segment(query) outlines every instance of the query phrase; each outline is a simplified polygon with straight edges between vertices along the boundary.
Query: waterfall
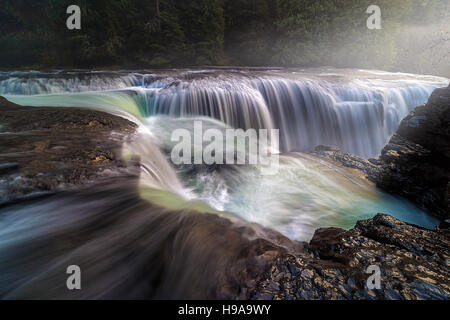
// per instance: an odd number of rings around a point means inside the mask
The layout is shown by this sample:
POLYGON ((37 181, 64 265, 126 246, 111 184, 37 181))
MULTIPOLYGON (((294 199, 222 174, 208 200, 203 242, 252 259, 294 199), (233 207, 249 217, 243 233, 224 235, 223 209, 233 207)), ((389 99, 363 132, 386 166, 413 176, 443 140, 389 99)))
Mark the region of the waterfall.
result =
POLYGON ((425 103, 432 92, 440 84, 410 84, 404 87, 390 87, 386 83, 384 87, 372 88, 355 83, 345 84, 306 79, 297 80, 278 78, 256 78, 252 79, 231 77, 228 81, 220 79, 202 79, 168 85, 164 88, 136 89, 137 101, 144 116, 149 116, 161 114, 177 117, 182 117, 191 115, 213 117, 233 127, 246 129, 251 128, 276 128, 280 130, 280 149, 285 152, 302 151, 311 151, 319 144, 340 146, 342 151, 366 158, 378 156, 383 147, 396 130, 401 120, 415 107, 425 103))
POLYGON ((100 91, 118 89, 139 85, 140 81, 139 75, 129 74, 123 74, 111 72, 64 72, 60 71, 46 72, 24 72, 16 71, 14 72, 0 72, 0 95, 13 94, 30 95, 41 94, 64 93, 69 93, 89 91, 100 91))
MULTIPOLYGON (((448 84, 448 79, 438 77, 350 70, 280 71, 258 71, 170 70, 158 73, 132 72, 71 72, 0 73, 0 94, 4 94, 17 103, 28 103, 32 105, 54 105, 52 101, 62 101, 53 95, 65 94, 64 105, 84 105, 90 102, 85 98, 88 91, 91 98, 109 103, 115 99, 129 100, 124 104, 127 110, 142 117, 150 117, 156 115, 167 115, 172 117, 203 116, 214 118, 236 128, 270 129, 275 128, 280 130, 280 149, 285 152, 311 151, 318 145, 336 145, 344 152, 355 154, 365 158, 376 157, 396 130, 401 120, 415 107, 425 103, 433 90, 448 84), (39 94, 39 99, 27 97, 23 95, 39 94), (79 93, 71 96, 67 97, 67 93, 79 93)), ((94 101, 92 105, 97 106, 98 101, 94 101)))

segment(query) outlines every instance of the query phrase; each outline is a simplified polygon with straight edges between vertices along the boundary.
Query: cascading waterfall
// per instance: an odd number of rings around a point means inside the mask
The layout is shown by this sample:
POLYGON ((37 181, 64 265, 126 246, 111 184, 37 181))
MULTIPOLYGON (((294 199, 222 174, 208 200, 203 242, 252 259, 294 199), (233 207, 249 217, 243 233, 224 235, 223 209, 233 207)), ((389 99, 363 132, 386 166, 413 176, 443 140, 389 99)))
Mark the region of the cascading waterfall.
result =
POLYGON ((354 84, 339 84, 313 80, 297 80, 277 78, 256 78, 252 79, 231 77, 231 79, 203 79, 176 83, 163 88, 137 90, 140 107, 145 116, 160 114, 175 116, 201 115, 215 118, 233 127, 246 129, 251 128, 280 128, 280 146, 282 151, 311 151, 317 145, 335 145, 341 147, 342 151, 358 155, 366 158, 378 156, 382 148, 395 131, 401 121, 413 108, 426 102, 430 94, 438 85, 418 84, 400 88, 390 87, 385 82, 383 87, 372 89, 354 84))
POLYGON ((69 92, 81 92, 79 96, 75 95, 63 100, 61 105, 84 105, 86 91, 90 92, 89 96, 104 100, 107 105, 119 96, 128 96, 127 108, 136 114, 146 118, 155 115, 166 115, 174 117, 205 116, 217 119, 233 127, 246 129, 275 128, 280 130, 280 149, 285 152, 310 151, 318 145, 334 145, 340 147, 342 151, 358 155, 365 158, 376 157, 395 131, 401 120, 415 107, 425 103, 432 91, 447 84, 448 80, 443 78, 396 74, 356 71, 298 72, 245 72, 201 71, 170 71, 158 74, 130 73, 94 73, 82 74, 38 73, 29 78, 21 74, 0 74, 0 94, 7 94, 12 101, 37 105, 54 105, 53 100, 61 104, 61 99, 53 95, 69 92), (22 97, 9 95, 40 94, 39 99, 22 97))
POLYGON ((190 130, 195 119, 207 120, 210 127, 221 129, 228 127, 248 129, 275 128, 280 129, 280 152, 297 152, 313 150, 316 145, 337 145, 344 151, 367 158, 378 156, 382 148, 395 131, 403 117, 416 106, 425 103, 434 88, 448 85, 448 79, 435 77, 353 70, 318 69, 314 70, 278 70, 256 71, 234 70, 171 70, 155 72, 96 72, 0 73, 0 92, 13 102, 24 105, 39 106, 75 106, 93 108, 121 115, 139 123, 145 135, 128 149, 140 155, 150 180, 141 182, 143 188, 156 187, 189 199, 194 198, 202 200, 217 210, 236 213, 247 220, 274 228, 292 238, 307 240, 318 226, 351 227, 357 219, 369 217, 378 212, 386 212, 402 219, 431 228, 437 222, 407 202, 377 191, 373 187, 353 178, 351 173, 340 170, 304 154, 281 155, 279 175, 263 177, 251 166, 198 167, 182 166, 173 171, 168 157, 171 145, 170 136, 172 128, 182 127, 190 130), (150 158, 156 154, 159 158, 156 165, 150 158), (161 155, 157 149, 153 142, 161 149, 161 155))
POLYGON ((99 91, 126 88, 132 86, 139 85, 140 81, 137 75, 129 74, 121 74, 110 72, 65 72, 61 71, 47 72, 40 72, 36 71, 28 72, 14 71, 16 72, 0 72, 0 94, 23 94, 27 95, 40 94, 63 93, 90 91, 99 91))

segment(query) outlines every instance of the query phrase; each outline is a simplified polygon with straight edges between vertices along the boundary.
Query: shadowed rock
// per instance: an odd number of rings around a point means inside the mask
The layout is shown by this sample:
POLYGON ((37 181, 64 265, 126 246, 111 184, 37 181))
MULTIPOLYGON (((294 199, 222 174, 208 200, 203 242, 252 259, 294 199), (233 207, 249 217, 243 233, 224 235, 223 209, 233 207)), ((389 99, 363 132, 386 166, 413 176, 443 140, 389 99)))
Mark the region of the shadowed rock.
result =
POLYGON ((413 201, 433 214, 444 220, 450 218, 450 85, 448 88, 438 89, 434 91, 426 105, 418 107, 403 120, 396 134, 382 152, 380 159, 382 164, 380 172, 375 178, 377 185, 390 192, 399 194, 413 201))
POLYGON ((272 264, 272 268, 257 285, 257 289, 252 292, 252 299, 265 299, 269 297, 275 299, 439 299, 446 300, 450 298, 450 280, 449 263, 450 233, 446 231, 432 231, 400 221, 388 215, 379 214, 373 218, 358 222, 354 229, 347 231, 336 228, 318 229, 307 248, 309 255, 303 253, 279 256, 272 264), (370 265, 379 266, 381 273, 381 289, 368 289, 366 282, 370 275, 365 272, 370 265))

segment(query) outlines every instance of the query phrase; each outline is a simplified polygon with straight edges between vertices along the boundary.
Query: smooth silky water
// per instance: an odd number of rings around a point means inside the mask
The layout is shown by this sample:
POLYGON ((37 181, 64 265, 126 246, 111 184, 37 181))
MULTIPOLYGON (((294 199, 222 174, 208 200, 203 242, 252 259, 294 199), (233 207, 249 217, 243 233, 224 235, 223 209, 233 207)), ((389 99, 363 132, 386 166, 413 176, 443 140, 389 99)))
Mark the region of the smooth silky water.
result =
POLYGON ((155 72, 32 72, 0 73, 0 93, 12 102, 32 106, 57 106, 94 108, 125 117, 139 124, 138 137, 135 142, 124 147, 124 157, 134 154, 139 155, 142 162, 141 197, 174 209, 189 207, 211 212, 230 212, 250 222, 273 228, 295 240, 309 240, 316 228, 331 226, 349 228, 358 220, 372 217, 379 212, 388 213, 400 219, 432 229, 439 222, 405 200, 383 193, 353 171, 340 168, 306 153, 318 145, 337 145, 342 151, 355 154, 364 158, 377 157, 404 117, 417 106, 425 103, 434 89, 448 85, 448 79, 428 76, 357 70, 316 69, 312 70, 276 70, 256 71, 234 70, 171 70, 155 72), (261 175, 258 167, 237 165, 215 166, 175 166, 170 162, 171 132, 178 128, 192 129, 194 120, 203 120, 208 127, 220 129, 231 128, 280 129, 280 159, 278 175, 261 175))

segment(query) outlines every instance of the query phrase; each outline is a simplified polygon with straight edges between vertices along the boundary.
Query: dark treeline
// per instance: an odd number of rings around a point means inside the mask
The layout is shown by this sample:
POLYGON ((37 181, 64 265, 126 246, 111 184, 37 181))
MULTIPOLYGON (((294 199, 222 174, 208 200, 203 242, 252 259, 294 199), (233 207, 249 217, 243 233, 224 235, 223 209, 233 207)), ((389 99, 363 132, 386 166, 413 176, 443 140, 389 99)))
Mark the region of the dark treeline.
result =
POLYGON ((172 67, 206 65, 283 66, 324 66, 374 68, 449 75, 449 0, 201 0, 0 0, 0 68, 51 68, 55 67, 78 68, 118 66, 125 67, 172 67), (67 30, 66 25, 66 8, 74 3, 82 9, 81 30, 67 30), (365 10, 374 3, 382 9, 382 30, 369 30, 366 26, 368 15, 365 10))

